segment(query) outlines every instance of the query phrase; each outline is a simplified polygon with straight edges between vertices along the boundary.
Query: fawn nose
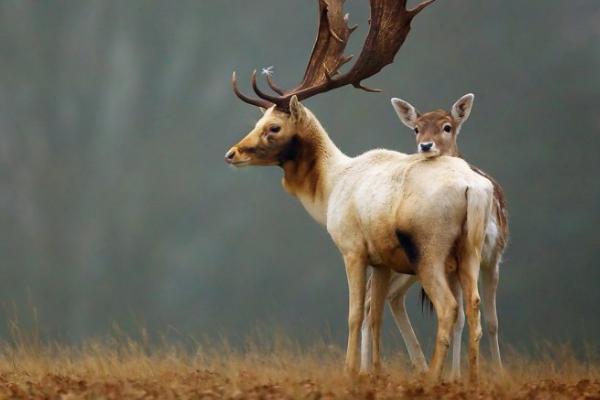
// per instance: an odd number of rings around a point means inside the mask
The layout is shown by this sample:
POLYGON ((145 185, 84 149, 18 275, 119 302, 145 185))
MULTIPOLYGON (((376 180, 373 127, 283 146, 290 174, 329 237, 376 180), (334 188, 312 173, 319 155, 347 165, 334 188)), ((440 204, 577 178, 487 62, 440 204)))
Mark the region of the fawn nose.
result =
POLYGON ((231 148, 225 155, 225 160, 228 164, 229 163, 233 162, 233 160, 236 154, 236 150, 235 148, 231 148))
POLYGON ((427 142, 425 143, 421 143, 420 146, 420 150, 423 152, 427 152, 432 149, 433 145, 433 142, 427 142))

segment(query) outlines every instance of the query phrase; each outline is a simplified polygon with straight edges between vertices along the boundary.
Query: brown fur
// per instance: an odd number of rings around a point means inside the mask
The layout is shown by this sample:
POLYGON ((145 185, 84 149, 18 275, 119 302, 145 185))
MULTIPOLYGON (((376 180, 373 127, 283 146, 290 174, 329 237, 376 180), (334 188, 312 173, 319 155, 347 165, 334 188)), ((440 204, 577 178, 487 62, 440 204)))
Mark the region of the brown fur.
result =
POLYGON ((459 123, 452 116, 449 112, 439 109, 421 115, 417 120, 416 126, 419 132, 415 135, 417 143, 431 142, 435 143, 440 155, 459 156, 459 152, 456 143, 457 131, 459 127, 459 123), (452 130, 449 135, 443 131, 443 127, 447 122, 452 126, 452 130))
POLYGON ((320 146, 315 142, 315 138, 307 137, 303 137, 296 135, 290 143, 291 149, 288 150, 291 152, 291 157, 283 161, 282 166, 284 173, 284 185, 290 193, 305 193, 311 198, 318 199, 322 194, 321 175, 321 169, 317 157, 318 151, 315 150, 320 146))

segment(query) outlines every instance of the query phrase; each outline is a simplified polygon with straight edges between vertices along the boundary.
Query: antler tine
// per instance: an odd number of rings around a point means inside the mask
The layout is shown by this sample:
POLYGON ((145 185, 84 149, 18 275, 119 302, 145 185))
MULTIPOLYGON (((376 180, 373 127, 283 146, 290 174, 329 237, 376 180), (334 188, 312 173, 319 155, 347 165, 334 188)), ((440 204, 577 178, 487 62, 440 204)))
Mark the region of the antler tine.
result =
POLYGON ((267 82, 269 86, 273 91, 282 96, 284 95, 284 90, 283 90, 276 85, 273 80, 271 75, 267 73, 266 78, 267 82))
POLYGON ((340 67, 344 65, 353 59, 354 56, 352 55, 348 55, 343 57, 340 62, 340 67))
POLYGON ((257 81, 257 72, 258 71, 254 70, 251 79, 252 87, 254 91, 259 97, 272 103, 277 104, 281 103, 283 99, 279 97, 269 95, 269 94, 263 92, 258 88, 257 81))
POLYGON ((408 11, 409 15, 410 13, 412 17, 416 16, 417 14, 429 5, 435 1, 436 0, 427 0, 422 2, 408 11))
POLYGON ((233 90, 237 97, 243 101, 249 104, 259 107, 265 108, 269 108, 274 104, 262 99, 257 99, 251 98, 243 94, 239 89, 237 85, 237 81, 236 72, 234 71, 232 75, 232 84, 233 90))
POLYGON ((367 86, 366 86, 360 82, 353 84, 354 87, 368 92, 374 93, 378 93, 382 92, 382 89, 375 88, 371 88, 367 86))

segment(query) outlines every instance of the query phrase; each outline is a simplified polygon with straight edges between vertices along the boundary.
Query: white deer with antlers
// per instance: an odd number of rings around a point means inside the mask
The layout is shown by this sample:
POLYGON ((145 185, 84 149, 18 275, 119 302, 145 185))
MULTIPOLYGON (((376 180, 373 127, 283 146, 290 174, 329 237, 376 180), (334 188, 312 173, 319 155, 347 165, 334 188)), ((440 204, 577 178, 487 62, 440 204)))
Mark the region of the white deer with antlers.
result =
MULTIPOLYGON (((454 103, 450 112, 443 110, 436 110, 425 113, 421 113, 409 103, 396 97, 391 100, 393 106, 401 121, 414 132, 418 152, 428 157, 436 157, 442 155, 461 157, 457 142, 458 135, 471 112, 474 98, 474 94, 466 94, 454 103)), ((494 187, 494 196, 492 217, 487 227, 481 261, 483 315, 486 321, 492 360, 495 366, 501 370, 502 365, 498 341, 498 320, 496 306, 496 296, 499 277, 499 265, 508 240, 508 224, 506 202, 502 188, 492 177, 472 166, 473 170, 490 180, 494 187)), ((392 314, 404 340, 412 363, 419 370, 427 370, 427 365, 418 340, 413 330, 404 305, 407 291, 417 280, 415 276, 403 274, 392 273, 387 297, 392 314)), ((464 312, 461 307, 453 333, 452 364, 452 376, 456 378, 460 377, 461 339, 464 323, 464 312)), ((370 345, 371 329, 368 323, 362 323, 361 369, 366 371, 370 369, 370 345)), ((365 310, 365 320, 370 319, 370 281, 367 286, 365 310)), ((453 290, 458 301, 462 302, 461 288, 455 285, 453 290)))
POLYGON ((338 69, 351 58, 342 56, 351 32, 343 12, 343 1, 320 0, 318 35, 302 83, 291 91, 280 90, 267 75, 267 82, 277 95, 263 93, 257 86, 255 71, 251 83, 258 99, 247 97, 238 90, 234 73, 233 85, 236 95, 245 102, 267 109, 253 130, 227 152, 225 160, 234 166, 257 165, 276 165, 283 169, 283 186, 292 195, 298 198, 311 216, 325 227, 343 256, 349 287, 348 343, 345 368, 353 373, 359 370, 360 333, 364 311, 367 265, 373 266, 371 309, 372 349, 374 366, 380 367, 380 332, 382 313, 391 271, 416 275, 433 304, 438 318, 436 342, 428 376, 439 380, 459 307, 451 288, 451 276, 457 276, 466 299, 467 317, 469 321, 471 378, 477 378, 479 346, 481 334, 477 281, 484 236, 491 208, 493 187, 489 181, 473 171, 467 163, 455 157, 441 157, 431 160, 421 154, 409 155, 387 150, 373 150, 356 157, 348 157, 336 147, 314 115, 299 102, 317 94, 347 85, 364 88, 361 81, 375 74, 392 61, 408 33, 411 20, 433 0, 424 2, 408 11, 404 0, 371 0, 371 23, 363 48, 355 64, 344 74, 338 69))

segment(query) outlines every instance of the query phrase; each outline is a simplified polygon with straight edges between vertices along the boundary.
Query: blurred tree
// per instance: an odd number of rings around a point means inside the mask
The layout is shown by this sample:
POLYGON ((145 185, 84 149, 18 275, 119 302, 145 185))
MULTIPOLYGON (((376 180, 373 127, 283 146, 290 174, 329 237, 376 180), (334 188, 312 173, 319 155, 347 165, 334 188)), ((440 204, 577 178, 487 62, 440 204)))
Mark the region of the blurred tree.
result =
MULTIPOLYGON (((232 172, 221 162, 224 151, 249 129, 259 113, 234 99, 228 86, 232 69, 244 76, 257 67, 275 64, 278 81, 290 86, 300 78, 316 27, 314 6, 303 1, 169 1, 63 0, 56 1, 6 0, 0 2, 0 151, 0 302, 24 316, 38 306, 42 332, 49 337, 73 341, 107 332, 114 321, 130 333, 145 325, 154 333, 172 326, 191 336, 224 334, 239 340, 259 321, 279 325, 299 338, 327 333, 340 341, 345 331, 346 288, 341 259, 327 237, 279 187, 279 171, 271 169, 232 172)), ((598 279, 600 188, 594 173, 599 170, 600 27, 600 5, 595 0, 475 3, 459 0, 438 3, 420 17, 396 61, 371 83, 386 90, 385 95, 371 95, 345 88, 308 102, 343 149, 351 154, 380 146, 411 152, 414 146, 410 134, 396 119, 387 99, 393 95, 406 98, 423 109, 446 106, 468 90, 477 94, 474 114, 459 139, 468 159, 495 175, 504 184, 510 200, 512 239, 503 270, 499 303, 503 339, 514 344, 531 343, 534 333, 553 340, 598 341, 600 324, 596 308, 600 295, 594 284, 598 279)), ((348 2, 353 21, 361 25, 351 47, 355 51, 366 28, 367 4, 348 2)), ((431 342, 431 332, 414 307, 421 339, 431 342)))

